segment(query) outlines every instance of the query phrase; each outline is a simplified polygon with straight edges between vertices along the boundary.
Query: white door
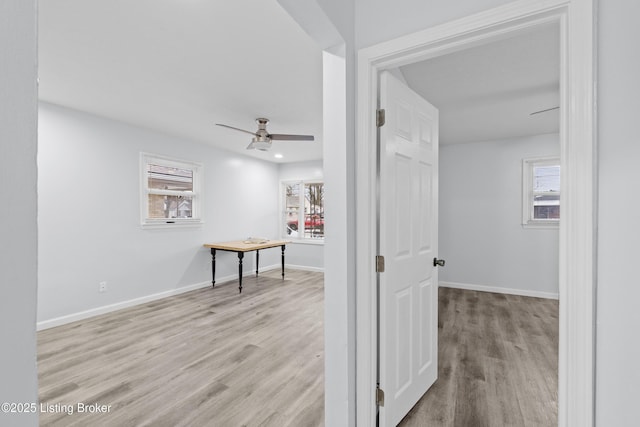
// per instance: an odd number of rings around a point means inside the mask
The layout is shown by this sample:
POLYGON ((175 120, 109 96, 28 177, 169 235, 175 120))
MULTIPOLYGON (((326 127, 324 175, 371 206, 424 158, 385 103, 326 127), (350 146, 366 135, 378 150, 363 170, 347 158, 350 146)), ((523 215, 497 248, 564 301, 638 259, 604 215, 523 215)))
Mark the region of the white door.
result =
POLYGON ((385 72, 381 74, 380 97, 380 108, 385 110, 386 123, 380 128, 379 233, 379 254, 385 257, 385 271, 379 274, 379 383, 384 395, 384 404, 379 408, 380 426, 395 426, 407 413, 437 379, 437 312, 438 276, 434 261, 437 256, 438 195, 437 191, 438 163, 438 110, 389 73, 385 72))

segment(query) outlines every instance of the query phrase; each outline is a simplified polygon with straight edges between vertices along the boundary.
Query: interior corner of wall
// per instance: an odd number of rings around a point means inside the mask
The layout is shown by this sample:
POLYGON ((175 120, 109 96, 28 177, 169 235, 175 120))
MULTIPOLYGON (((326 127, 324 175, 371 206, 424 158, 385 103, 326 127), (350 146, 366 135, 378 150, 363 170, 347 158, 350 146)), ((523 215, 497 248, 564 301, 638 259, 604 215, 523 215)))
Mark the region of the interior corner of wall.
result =
POLYGON ((322 50, 329 50, 344 43, 344 39, 334 24, 317 2, 316 0, 277 0, 281 6, 291 17, 319 46, 322 50))
POLYGON ((341 43, 324 49, 324 51, 330 54, 344 58, 346 55, 346 45, 345 43, 341 43))

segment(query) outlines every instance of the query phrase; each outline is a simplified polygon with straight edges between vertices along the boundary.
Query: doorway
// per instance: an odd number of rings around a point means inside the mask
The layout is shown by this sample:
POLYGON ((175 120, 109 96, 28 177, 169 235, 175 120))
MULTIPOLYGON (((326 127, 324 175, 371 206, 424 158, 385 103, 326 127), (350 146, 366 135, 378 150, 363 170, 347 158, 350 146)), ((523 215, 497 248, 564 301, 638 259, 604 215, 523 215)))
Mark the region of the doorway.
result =
MULTIPOLYGON (((560 267, 559 294, 563 304, 560 309, 559 388, 559 424, 593 425, 593 355, 594 333, 593 321, 594 257, 594 165, 593 42, 593 4, 588 0, 557 1, 544 5, 521 4, 505 6, 363 50, 359 53, 358 134, 357 155, 362 160, 357 172, 358 198, 358 212, 372 212, 376 198, 374 153, 369 143, 375 136, 374 109, 378 83, 378 72, 502 38, 524 29, 552 22, 559 22, 561 30, 561 123, 560 128, 563 206, 563 221, 560 226, 560 267)), ((357 369, 358 421, 370 426, 375 421, 375 348, 377 344, 375 330, 377 300, 371 286, 374 281, 375 218, 365 214, 359 217, 357 244, 358 259, 357 282, 357 342, 358 354, 357 369)))
MULTIPOLYGON (((406 86, 439 109, 439 158, 436 201, 427 204, 435 207, 439 203, 439 238, 428 245, 437 257, 446 260, 445 268, 438 268, 439 302, 438 328, 415 342, 424 343, 432 335, 438 336, 438 382, 423 396, 426 386, 418 391, 419 402, 404 419, 403 425, 437 424, 450 425, 465 424, 468 417, 474 417, 478 425, 521 424, 524 419, 546 425, 557 424, 558 292, 558 222, 553 219, 528 221, 523 226, 522 203, 527 192, 523 186, 523 158, 559 157, 559 115, 557 109, 531 115, 559 104, 559 24, 533 26, 508 38, 399 67, 395 74, 406 86), (544 313, 544 321, 529 313, 544 313), (552 298, 545 301, 525 297, 552 298), (524 388, 515 384, 537 384, 524 388), (546 339, 534 343, 535 336, 546 339)), ((382 426, 399 399, 387 371, 386 352, 378 357, 382 374, 378 382, 385 395, 385 405, 378 410, 382 426)), ((395 235, 407 242, 420 233, 401 233, 422 209, 402 209, 399 202, 394 205, 403 211, 402 226, 395 235)), ((380 276, 385 296, 390 283, 405 288, 388 267, 380 276)), ((400 353, 407 359, 401 366, 409 366, 422 358, 420 353, 408 349, 400 353)), ((388 122, 380 128, 381 137, 391 132, 396 114, 387 109, 388 122)), ((559 183, 552 175, 536 180, 557 192, 559 183)), ((389 314, 380 310, 380 324, 389 328, 389 314)), ((389 250, 382 250, 386 261, 391 264, 392 255, 389 250)), ((548 208, 550 193, 545 192, 544 207, 548 208)), ((429 329, 423 320, 414 329, 429 329)), ((385 307, 389 298, 380 298, 380 306, 385 307)), ((428 223, 431 215, 426 214, 420 223, 428 223)), ((379 343, 389 343, 381 333, 379 343)), ((390 149, 380 149, 381 158, 390 149)), ((421 289, 408 295, 423 295, 421 289)), ((404 404, 414 407, 415 400, 404 404)), ((381 101, 381 109, 390 107, 381 101)), ((401 332, 411 328, 397 328, 401 332)))

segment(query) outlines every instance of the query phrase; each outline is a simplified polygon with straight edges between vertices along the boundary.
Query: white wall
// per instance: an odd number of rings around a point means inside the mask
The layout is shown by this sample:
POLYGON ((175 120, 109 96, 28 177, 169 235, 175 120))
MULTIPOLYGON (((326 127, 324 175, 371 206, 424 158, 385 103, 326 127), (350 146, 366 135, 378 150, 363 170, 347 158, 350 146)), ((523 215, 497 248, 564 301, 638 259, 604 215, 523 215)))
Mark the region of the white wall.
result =
MULTIPOLYGON (((348 83, 352 72, 349 55, 345 58, 324 51, 323 56, 323 134, 324 138, 323 153, 323 162, 325 177, 325 294, 325 425, 340 427, 355 424, 355 362, 356 355, 355 342, 355 199, 353 139, 353 104, 350 100, 348 83)), ((350 41, 345 47, 349 53, 350 41)))
MULTIPOLYGON (((143 129, 42 102, 39 111, 38 195, 39 201, 39 259, 38 320, 46 326, 56 325, 56 320, 85 311, 199 284, 206 285, 211 279, 210 252, 201 245, 206 242, 244 239, 249 236, 278 237, 278 165, 223 151, 203 144, 143 129), (204 225, 196 228, 164 229, 142 229, 140 225, 139 155, 141 151, 204 163, 204 225), (98 293, 98 283, 107 280, 108 292, 98 293)), ((237 278, 237 256, 233 253, 218 251, 216 279, 237 278)), ((261 267, 279 265, 279 250, 261 252, 261 267)), ((251 253, 244 261, 245 272, 254 270, 254 257, 251 253)))
MULTIPOLYGON (((640 343, 635 337, 640 327, 640 312, 637 308, 640 295, 636 265, 638 256, 637 243, 640 239, 640 198, 636 197, 640 173, 638 162, 640 158, 637 123, 638 102, 640 90, 640 59, 629 47, 629 43, 640 38, 640 30, 635 19, 640 13, 640 3, 633 0, 597 1, 598 101, 598 178, 599 182, 597 268, 596 411, 597 426, 631 426, 637 424, 637 391, 640 387, 640 343)), ((356 39, 358 48, 370 45, 502 4, 509 0, 461 0, 454 2, 431 0, 356 0, 356 39)))
POLYGON ((279 164, 279 180, 294 180, 299 179, 310 180, 317 179, 322 180, 324 176, 322 160, 318 160, 312 161, 279 164))
MULTIPOLYGON (((286 264, 292 268, 308 269, 314 271, 324 271, 324 243, 299 242, 295 241, 286 248, 286 264)), ((324 178, 322 160, 313 161, 289 163, 280 164, 278 169, 280 181, 295 180, 312 180, 317 179, 322 180, 324 178)), ((288 238, 284 234, 281 238, 288 238)))
MULTIPOLYGON (((632 184, 639 181, 637 164, 634 160, 639 158, 634 112, 638 111, 638 60, 627 47, 629 40, 640 38, 640 31, 634 19, 640 12, 640 5, 632 0, 621 0, 616 2, 599 2, 598 40, 599 54, 599 165, 598 296, 596 416, 598 426, 626 426, 635 422, 636 393, 640 385, 639 344, 632 333, 640 328, 636 303, 640 298, 637 282, 635 241, 640 240, 640 225, 637 220, 638 199, 630 195, 634 190, 632 184)), ((12 211, 0 210, 2 221, 11 226, 2 227, 2 238, 16 244, 2 251, 2 267, 11 266, 20 275, 2 276, 2 297, 0 301, 2 325, 11 325, 11 330, 0 328, 0 338, 4 351, 0 352, 2 360, 0 390, 4 401, 33 401, 37 392, 35 373, 35 250, 35 169, 34 165, 35 99, 35 3, 18 0, 0 1, 0 51, 6 61, 0 69, 1 169, 7 173, 14 171, 24 174, 26 200, 22 206, 23 214, 18 219, 12 211)), ((495 6, 488 1, 467 0, 454 2, 434 2, 377 0, 374 8, 369 1, 358 0, 358 35, 362 46, 429 26, 429 22, 439 22, 463 16, 457 9, 495 6), (393 5, 398 6, 392 22, 386 18, 393 5), (372 19, 370 26, 361 21, 372 19)), ((323 0, 329 17, 339 28, 347 44, 347 123, 353 123, 355 81, 353 77, 354 27, 353 1, 323 0)), ((352 422, 354 410, 340 395, 327 403, 327 412, 332 418, 352 422)), ((348 342, 327 346, 329 357, 346 355, 356 339, 350 332, 348 342)), ((354 300, 349 300, 345 306, 336 308, 337 314, 351 322, 355 307, 354 300)), ((328 392, 339 391, 343 383, 335 378, 326 384, 328 392)), ((352 203, 337 214, 353 222, 352 203)), ((17 426, 37 425, 36 417, 22 417, 17 426)), ((345 283, 353 277, 339 262, 338 270, 345 283)), ((355 168, 355 159, 344 153, 335 156, 346 159, 347 168, 355 168)), ((353 258, 353 238, 340 243, 353 258)), ((346 130, 347 145, 353 145, 353 124, 346 130)), ((351 362, 344 382, 349 382, 356 372, 351 362)), ((353 179, 341 176, 343 184, 352 185, 353 179)), ((329 331, 327 337, 341 337, 339 331, 329 331)), ((334 268, 334 261, 326 259, 326 269, 334 268)), ((11 275, 12 269, 2 268, 3 274, 11 275)), ((15 193, 3 186, 1 191, 15 193)), ((347 425, 346 421, 330 425, 347 425)), ((335 369, 328 374, 336 376, 335 369)))
POLYGON ((558 297, 559 239, 558 229, 544 229, 522 228, 522 158, 559 155, 559 137, 556 133, 537 136, 494 141, 447 145, 440 145, 440 204, 439 257, 446 259, 446 267, 439 270, 441 284, 448 286, 461 286, 466 288, 544 297, 558 297))
MULTIPOLYGON (((640 169, 637 164, 640 149, 635 115, 640 109, 638 105, 640 59, 629 48, 629 42, 640 38, 640 29, 634 19, 640 14, 640 4, 633 0, 622 0, 614 2, 599 1, 597 11, 598 79, 598 139, 599 149, 598 258, 596 390, 596 418, 598 426, 632 426, 638 417, 635 412, 637 391, 640 386, 640 343, 632 337, 640 327, 640 311, 636 309, 640 294, 635 266, 637 255, 636 242, 640 240, 640 225, 638 218, 640 198, 634 196, 636 182, 640 182, 640 169)), ((346 42, 347 75, 347 123, 352 123, 356 83, 353 73, 353 55, 357 49, 505 4, 511 0, 462 0, 451 2, 432 0, 318 0, 328 17, 339 30, 346 42)), ((329 401, 326 413, 339 422, 331 425, 346 425, 343 411, 354 411, 353 406, 339 405, 340 398, 329 401)), ((335 153, 334 162, 346 159, 348 171, 355 169, 356 159, 348 154, 353 148, 352 132, 347 132, 347 153, 335 153)), ((339 358, 344 354, 343 347, 327 344, 327 357, 339 358)), ((355 300, 349 300, 344 314, 338 306, 336 315, 350 318, 355 311, 355 300)), ((341 383, 327 379, 327 391, 339 392, 341 383)), ((339 265, 327 258, 325 278, 339 265)), ((353 240, 350 236, 344 243, 350 257, 354 254, 353 240)), ((342 215, 349 219, 354 213, 353 204, 348 204, 342 215)), ((328 330, 326 338, 342 338, 338 331, 328 330)), ((349 363, 349 382, 355 375, 355 366, 349 363)), ((347 347, 354 344, 355 336, 349 333, 347 347)), ((328 367, 328 373, 335 375, 340 369, 328 367)), ((354 181, 345 176, 342 181, 349 186, 354 181)))
MULTIPOLYGON (((0 201, 0 301, 0 402, 22 402, 33 403, 37 402, 36 339, 35 326, 36 318, 37 258, 36 193, 36 125, 37 121, 36 54, 36 1, 4 0, 0 4, 0 201)), ((8 414, 0 411, 0 426, 38 426, 38 413, 8 414)))
POLYGON ((325 237, 325 425, 338 427, 355 425, 356 419, 355 401, 356 397, 355 373, 356 369, 355 252, 355 163, 355 4, 354 0, 279 0, 279 2, 323 49, 323 146, 326 219, 325 237))
POLYGON ((640 39, 640 28, 636 20, 640 13, 640 2, 632 0, 599 1, 598 39, 599 59, 598 91, 599 187, 597 319, 596 390, 596 420, 598 426, 638 426, 638 400, 640 385, 640 341, 637 337, 640 329, 640 285, 638 270, 640 231, 640 140, 638 129, 638 114, 640 110, 640 58, 629 45, 640 39))

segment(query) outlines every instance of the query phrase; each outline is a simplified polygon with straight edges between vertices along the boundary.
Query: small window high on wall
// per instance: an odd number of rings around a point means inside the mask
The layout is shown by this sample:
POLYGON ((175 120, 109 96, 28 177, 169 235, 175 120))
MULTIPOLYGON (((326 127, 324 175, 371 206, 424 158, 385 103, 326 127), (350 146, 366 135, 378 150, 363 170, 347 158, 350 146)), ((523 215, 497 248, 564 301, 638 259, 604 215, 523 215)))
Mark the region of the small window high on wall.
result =
POLYGON ((560 192, 560 179, 561 175, 559 158, 551 157, 539 158, 523 159, 523 213, 522 224, 526 227, 541 227, 539 226, 557 227, 560 219, 560 205, 561 201, 560 192))
POLYGON ((324 238, 324 183, 317 181, 288 181, 282 183, 283 205, 283 237, 291 239, 296 239, 308 241, 322 242, 324 238))
POLYGON ((202 165, 198 163, 174 159, 147 153, 141 153, 141 221, 143 227, 170 227, 201 224, 202 216, 202 165))

